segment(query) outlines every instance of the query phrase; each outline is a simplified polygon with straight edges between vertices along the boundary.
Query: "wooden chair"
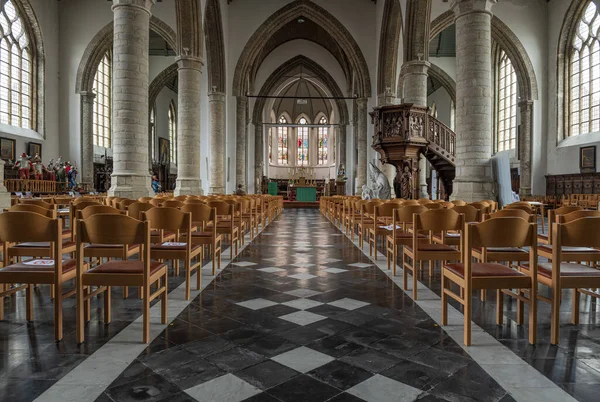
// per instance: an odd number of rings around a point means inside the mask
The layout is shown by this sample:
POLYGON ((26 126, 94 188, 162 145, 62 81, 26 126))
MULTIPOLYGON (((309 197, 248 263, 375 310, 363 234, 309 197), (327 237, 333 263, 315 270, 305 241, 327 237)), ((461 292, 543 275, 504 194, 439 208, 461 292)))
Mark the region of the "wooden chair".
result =
POLYGON ((139 201, 136 200, 128 199, 124 199, 120 201, 117 207, 117 209, 121 210, 122 211, 127 211, 128 206, 139 201))
POLYGON ((142 222, 127 216, 114 214, 96 214, 87 219, 78 221, 77 254, 77 343, 84 343, 84 304, 89 298, 104 292, 104 324, 110 323, 111 317, 111 309, 110 292, 111 286, 137 286, 143 288, 143 342, 148 343, 150 339, 150 303, 157 297, 161 296, 161 324, 167 324, 167 287, 168 279, 167 266, 159 262, 152 262, 150 256, 150 230, 148 222, 142 222), (84 262, 84 243, 128 246, 134 244, 141 245, 140 260, 118 261, 106 262, 88 270, 84 262), (151 286, 156 283, 158 288, 152 295, 150 292, 151 286), (87 288, 98 287, 94 292, 88 292, 87 288))
POLYGON ((184 203, 184 205, 193 204, 206 204, 206 202, 202 200, 194 198, 188 198, 184 203))
POLYGON ((40 199, 18 199, 20 204, 34 205, 47 209, 57 209, 57 205, 50 203, 47 202, 40 199))
POLYGON ((149 205, 150 204, 156 207, 160 207, 161 205, 165 200, 160 198, 153 198, 153 199, 149 201, 149 205))
MULTIPOLYGON (((551 344, 555 345, 559 343, 560 319, 560 307, 563 289, 572 289, 572 310, 571 321, 574 325, 579 323, 580 294, 585 294, 600 299, 600 294, 589 289, 600 289, 600 270, 580 263, 585 262, 595 262, 599 260, 598 253, 591 250, 597 251, 600 246, 600 216, 592 216, 576 219, 566 223, 564 218, 569 215, 562 215, 557 218, 559 222, 552 223, 553 253, 551 263, 537 263, 537 280, 541 283, 551 288, 552 292, 551 299, 539 296, 540 300, 551 303, 551 344), (564 251, 575 248, 590 250, 590 252, 580 251, 574 260, 572 254, 564 251), (571 263, 567 261, 578 261, 578 263, 571 263)), ((529 271, 530 267, 536 267, 535 263, 530 263, 529 266, 521 266, 524 270, 529 271)))
POLYGON ((351 240, 354 241, 355 230, 358 226, 358 222, 360 221, 360 217, 361 205, 365 204, 369 201, 359 199, 357 200, 351 199, 348 203, 348 211, 345 217, 346 231, 346 235, 351 236, 351 240))
POLYGON ((491 213, 491 207, 488 203, 480 202, 472 202, 474 203, 466 204, 472 206, 479 210, 480 210, 481 215, 483 216, 483 215, 491 213))
POLYGON ((176 241, 151 244, 151 248, 150 255, 153 260, 170 260, 175 261, 184 260, 186 283, 186 300, 189 300, 191 295, 191 277, 192 271, 197 270, 197 290, 201 290, 202 271, 201 273, 202 261, 202 246, 189 241, 181 242, 180 233, 185 233, 187 237, 192 231, 192 215, 174 208, 164 207, 158 207, 142 213, 145 221, 149 222, 151 229, 169 231, 177 233, 176 241), (196 258, 199 260, 195 263, 191 262, 196 258))
MULTIPOLYGON (((460 248, 462 239, 460 233, 456 232, 443 232, 437 233, 433 233, 432 238, 432 242, 438 244, 443 244, 458 247, 460 248)), ((460 214, 464 214, 464 219, 466 223, 475 222, 477 223, 481 221, 481 211, 478 209, 470 205, 458 206, 453 206, 451 209, 460 214)))
MULTIPOLYGON (((561 254, 565 261, 574 261, 579 262, 578 255, 582 253, 587 255, 590 254, 597 254, 597 261, 600 261, 600 251, 589 247, 579 246, 573 247, 565 246, 561 252, 561 254)), ((579 210, 562 215, 557 215, 552 223, 557 222, 568 223, 578 219, 590 217, 600 217, 600 212, 598 211, 579 210)), ((553 235, 550 235, 549 238, 551 242, 550 244, 540 244, 538 247, 538 252, 541 257, 546 258, 551 261, 553 257, 554 249, 553 235)))
POLYGON ((518 204, 514 203, 516 204, 511 204, 506 206, 505 209, 519 209, 524 211, 530 214, 532 214, 535 212, 529 205, 519 204, 518 204))
POLYGON ((487 200, 481 201, 487 203, 490 207, 490 213, 493 213, 497 211, 498 209, 498 202, 490 199, 487 200))
MULTIPOLYGON (((374 225, 368 228, 368 234, 369 252, 371 257, 375 252, 375 260, 377 260, 377 241, 378 237, 382 237, 384 240, 383 244, 385 244, 385 240, 392 231, 389 225, 393 222, 394 210, 400 208, 400 205, 396 203, 383 203, 385 204, 376 205, 373 214, 374 225)), ((388 253, 388 268, 389 266, 389 255, 388 253)))
POLYGON ((234 216, 236 224, 239 226, 240 230, 239 236, 241 245, 245 245, 245 234, 248 228, 249 219, 243 219, 242 214, 242 210, 243 208, 241 200, 237 197, 236 198, 226 199, 223 201, 229 204, 234 206, 234 216))
POLYGON ((429 210, 443 209, 444 207, 442 204, 433 202, 429 202, 431 203, 422 204, 429 210))
POLYGON ((430 210, 413 216, 412 239, 412 244, 404 248, 403 265, 403 284, 404 290, 407 290, 407 275, 409 270, 412 274, 413 284, 413 299, 417 300, 418 295, 417 290, 417 269, 422 269, 422 261, 429 261, 429 268, 430 276, 432 276, 434 271, 434 261, 458 261, 462 258, 459 248, 444 244, 438 244, 432 243, 432 232, 438 232, 442 233, 452 231, 457 232, 462 235, 464 228, 464 216, 453 210, 442 209, 440 210, 430 210), (429 238, 429 243, 422 242, 418 235, 423 231, 428 232, 429 238), (411 264, 406 260, 406 256, 411 259, 411 264))
POLYGON ((36 213, 51 219, 57 219, 57 209, 47 209, 34 204, 16 204, 9 209, 8 212, 27 212, 36 213))
POLYGON ((450 202, 452 203, 452 204, 456 206, 464 206, 468 204, 465 201, 461 200, 455 200, 450 202))
POLYGON ((133 219, 142 220, 142 212, 148 211, 149 210, 156 207, 149 203, 137 202, 136 203, 130 204, 128 207, 127 211, 129 216, 135 218, 133 219))
MULTIPOLYGON (((216 269, 221 269, 222 235, 217 232, 217 212, 215 208, 212 208, 205 204, 187 204, 180 209, 184 212, 192 213, 192 223, 197 226, 198 230, 192 233, 192 244, 199 244, 203 246, 208 245, 212 253, 212 271, 213 277, 216 273, 216 269)), ((187 235, 183 234, 181 238, 187 240, 187 235)))
POLYGON ((444 265, 442 269, 442 325, 447 325, 448 317, 448 296, 464 305, 464 345, 471 346, 472 290, 497 289, 497 310, 496 319, 499 326, 503 321, 503 294, 507 294, 518 299, 519 309, 522 313, 524 303, 529 304, 529 342, 534 345, 536 341, 537 315, 537 288, 536 271, 537 255, 536 251, 537 237, 537 225, 521 218, 515 217, 505 217, 488 220, 480 223, 466 225, 462 263, 444 265), (528 274, 523 273, 504 265, 496 263, 491 263, 487 260, 481 263, 472 263, 472 249, 477 248, 487 249, 492 247, 507 248, 516 248, 529 247, 528 258, 534 269, 528 274), (454 293, 450 288, 450 281, 462 289, 461 294, 454 293), (529 298, 525 297, 521 292, 515 293, 509 289, 528 289, 529 298))
POLYGON ((126 198, 116 197, 114 197, 108 205, 118 209, 119 203, 126 198))
POLYGON ((368 235, 368 229, 374 227, 375 222, 373 218, 374 211, 376 206, 381 205, 383 202, 379 200, 373 200, 368 202, 361 205, 360 215, 360 219, 358 222, 358 235, 359 247, 362 249, 364 245, 364 237, 368 235))
MULTIPOLYGON (((208 206, 216 209, 217 217, 217 225, 216 229, 217 233, 229 236, 230 242, 230 259, 233 259, 234 255, 234 246, 236 256, 238 252, 239 238, 241 230, 240 226, 235 219, 235 206, 222 201, 209 201, 208 206)), ((208 228, 210 228, 209 224, 208 228)))
MULTIPOLYGON (((550 225, 556 221, 556 216, 561 215, 570 214, 568 213, 579 211, 584 209, 579 206, 565 206, 556 209, 552 209, 547 211, 548 217, 548 225, 550 225)), ((538 242, 542 244, 548 245, 552 244, 551 239, 551 234, 552 232, 549 228, 548 233, 544 233, 538 234, 538 242)))
MULTIPOLYGON (((63 320, 62 303, 63 299, 74 294, 74 291, 63 293, 62 288, 64 283, 75 278, 75 260, 63 260, 62 220, 44 216, 35 212, 20 211, 0 214, 0 239, 3 243, 4 268, 0 269, 0 320, 4 320, 4 297, 26 288, 26 320, 33 321, 33 286, 37 284, 50 284, 54 290, 54 332, 56 341, 60 341, 63 336, 63 320), (39 255, 34 252, 27 257, 35 257, 27 261, 11 264, 11 250, 8 245, 12 243, 25 243, 27 242, 48 243, 50 251, 47 258, 38 259, 39 255), (6 288, 12 284, 24 284, 11 288, 6 288)), ((20 258, 26 254, 19 254, 20 258)))
POLYGON ((163 202, 160 206, 162 207, 175 208, 179 208, 184 205, 184 204, 183 200, 178 200, 174 199, 172 200, 168 200, 163 202))
POLYGON ((480 210, 472 206, 466 204, 461 206, 453 205, 451 209, 465 216, 465 223, 477 223, 482 220, 482 216, 480 210))
MULTIPOLYGON (((404 247, 412 245, 413 239, 413 235, 408 231, 408 227, 413 225, 413 215, 427 211, 427 207, 420 205, 410 205, 398 208, 393 211, 392 226, 392 233, 386 236, 386 245, 388 257, 388 271, 390 268, 390 259, 393 265, 393 275, 396 276, 396 265, 398 254, 398 246, 400 249, 402 258, 401 261, 404 261, 404 247)), ((418 234, 420 241, 428 241, 428 237, 418 234)))
POLYGON ((433 203, 433 201, 427 198, 421 198, 416 201, 421 205, 425 205, 428 204, 433 203))
POLYGON ((137 201, 139 202, 146 203, 150 202, 153 198, 154 197, 139 197, 137 201))

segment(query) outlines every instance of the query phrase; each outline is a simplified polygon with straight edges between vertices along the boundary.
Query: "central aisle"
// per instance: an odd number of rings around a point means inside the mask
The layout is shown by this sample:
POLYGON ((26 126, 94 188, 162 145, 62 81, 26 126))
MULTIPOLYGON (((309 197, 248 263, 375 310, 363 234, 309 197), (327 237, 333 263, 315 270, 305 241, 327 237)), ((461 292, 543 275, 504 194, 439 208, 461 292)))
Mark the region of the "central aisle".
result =
POLYGON ((262 401, 413 401, 478 400, 507 402, 514 400, 420 308, 356 247, 316 210, 286 210, 239 255, 108 388, 98 401, 262 401))

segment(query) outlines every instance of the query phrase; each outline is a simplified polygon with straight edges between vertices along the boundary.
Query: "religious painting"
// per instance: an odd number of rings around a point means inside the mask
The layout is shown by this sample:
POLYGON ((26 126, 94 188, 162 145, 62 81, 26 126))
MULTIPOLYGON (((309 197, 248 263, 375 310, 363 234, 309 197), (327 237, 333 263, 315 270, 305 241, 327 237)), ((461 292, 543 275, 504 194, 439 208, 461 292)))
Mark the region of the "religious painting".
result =
POLYGON ((15 159, 15 147, 16 143, 14 139, 5 138, 1 137, 3 138, 0 138, 0 158, 4 160, 9 160, 14 161, 15 159))
POLYGON ((37 153, 41 158, 42 156, 42 143, 28 142, 27 153, 28 155, 34 157, 37 153))
POLYGON ((580 147, 580 169, 581 173, 592 173, 596 172, 596 146, 589 146, 585 147, 580 147))
POLYGON ((159 160, 161 164, 169 164, 170 162, 170 143, 168 139, 161 137, 159 137, 159 160))

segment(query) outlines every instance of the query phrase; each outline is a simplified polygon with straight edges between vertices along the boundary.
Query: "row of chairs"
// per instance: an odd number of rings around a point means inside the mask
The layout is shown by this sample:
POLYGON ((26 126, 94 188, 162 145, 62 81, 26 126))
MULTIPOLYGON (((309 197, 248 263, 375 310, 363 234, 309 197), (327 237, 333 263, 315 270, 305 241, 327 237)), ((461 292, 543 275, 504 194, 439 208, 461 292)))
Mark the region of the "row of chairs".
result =
MULTIPOLYGON (((407 290, 407 275, 411 272, 413 297, 417 300, 417 277, 425 262, 429 262, 430 278, 434 273, 435 261, 441 261, 442 309, 442 324, 447 325, 447 304, 450 297, 464 306, 465 344, 471 344, 471 329, 472 291, 481 290, 483 299, 486 289, 497 289, 497 324, 503 322, 503 296, 508 295, 517 299, 517 324, 523 324, 524 304, 529 305, 529 340, 533 345, 537 339, 537 300, 551 303, 551 344, 557 344, 559 340, 559 318, 562 289, 573 289, 572 323, 578 323, 580 294, 600 297, 594 289, 600 288, 600 271, 597 266, 600 259, 600 213, 576 207, 568 207, 549 211, 548 220, 554 224, 548 234, 538 234, 536 213, 523 204, 515 204, 493 213, 482 213, 478 203, 470 205, 454 205, 450 208, 427 208, 427 203, 403 202, 386 202, 375 200, 361 204, 361 211, 353 210, 363 222, 357 226, 359 233, 366 228, 371 252, 377 257, 377 237, 385 238, 385 249, 388 255, 388 270, 391 262, 395 276, 397 259, 400 255, 403 271, 403 288, 407 290), (549 287, 553 297, 544 297, 537 289, 539 284, 549 287), (538 256, 546 257, 550 262, 538 262, 538 256)), ((324 213, 333 211, 324 206, 324 213)), ((334 223, 333 215, 328 215, 334 223)), ((339 222, 342 229, 346 226, 339 222)))
MULTIPOLYGON (((191 273, 197 272, 196 288, 201 289, 201 269, 204 249, 207 245, 212 253, 214 275, 216 262, 220 269, 222 234, 226 233, 236 240, 228 229, 235 226, 238 237, 244 235, 240 223, 244 218, 242 211, 235 209, 244 201, 228 202, 227 197, 209 199, 206 203, 185 203, 179 207, 163 206, 169 199, 159 206, 138 201, 129 204, 125 210, 93 201, 77 199, 70 203, 72 237, 64 238, 63 219, 56 217, 56 208, 44 208, 43 204, 18 204, 0 215, 0 239, 3 243, 3 256, 4 268, 0 269, 0 319, 4 319, 4 298, 20 290, 26 289, 27 320, 33 320, 33 288, 37 285, 51 284, 51 295, 54 300, 55 339, 62 340, 62 305, 64 298, 77 295, 77 342, 84 342, 84 324, 91 319, 91 298, 103 293, 104 303, 104 323, 111 323, 111 287, 123 287, 125 297, 129 287, 138 287, 143 303, 143 341, 149 342, 149 304, 156 298, 161 298, 161 322, 166 323, 168 266, 163 262, 171 260, 177 273, 179 261, 184 260, 186 283, 186 299, 191 298, 191 273), (74 280, 74 289, 64 292, 65 284, 74 280)), ((275 215, 280 212, 268 195, 258 203, 274 210, 275 215)), ((274 217, 270 215, 266 220, 269 224, 274 217)))

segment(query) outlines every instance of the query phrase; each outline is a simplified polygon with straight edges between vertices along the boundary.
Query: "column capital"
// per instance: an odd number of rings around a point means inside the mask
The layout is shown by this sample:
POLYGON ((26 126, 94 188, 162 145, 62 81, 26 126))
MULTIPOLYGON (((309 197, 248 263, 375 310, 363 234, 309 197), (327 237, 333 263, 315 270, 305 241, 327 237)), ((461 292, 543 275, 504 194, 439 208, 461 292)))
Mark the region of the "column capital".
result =
POLYGON ((209 102, 225 102, 226 96, 226 94, 225 93, 216 91, 213 91, 208 94, 209 98, 209 102))
POLYGON ((113 4, 112 8, 113 12, 117 7, 133 7, 141 9, 145 11, 149 14, 151 14, 151 8, 156 4, 156 0, 113 0, 113 4))
POLYGON ((497 2, 497 0, 454 0, 451 6, 451 10, 455 13, 456 18, 471 13, 486 13, 492 15, 491 9, 497 2))
POLYGON ((359 107, 366 107, 368 99, 364 97, 361 97, 356 99, 357 105, 359 107))
POLYGON ((419 74, 428 74, 428 71, 431 66, 430 62, 423 60, 411 60, 413 61, 408 61, 403 64, 401 68, 402 74, 400 75, 419 74))
POLYGON ((96 97, 96 95, 94 92, 90 91, 81 91, 80 94, 82 101, 87 102, 93 102, 96 97))
POLYGON ((178 69, 192 69, 196 70, 201 71, 203 66, 204 66, 204 62, 202 58, 197 57, 189 55, 181 55, 175 58, 178 65, 178 69))
POLYGON ((533 105, 534 101, 532 100, 522 100, 518 102, 518 106, 523 109, 524 108, 531 108, 533 105))

